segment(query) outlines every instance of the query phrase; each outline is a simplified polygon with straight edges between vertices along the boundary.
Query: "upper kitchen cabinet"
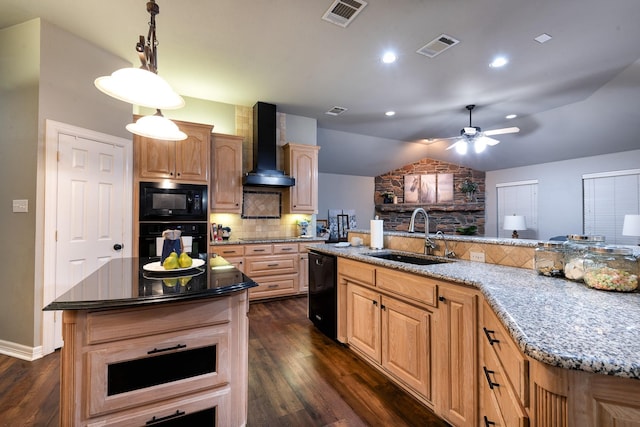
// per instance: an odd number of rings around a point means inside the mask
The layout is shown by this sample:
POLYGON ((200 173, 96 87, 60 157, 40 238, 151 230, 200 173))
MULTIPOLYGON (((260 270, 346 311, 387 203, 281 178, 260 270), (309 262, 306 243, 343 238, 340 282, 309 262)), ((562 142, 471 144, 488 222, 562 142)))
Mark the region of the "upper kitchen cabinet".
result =
POLYGON ((174 121, 182 131, 187 134, 187 139, 180 141, 170 141, 150 138, 134 135, 134 141, 137 178, 142 179, 173 179, 187 182, 208 183, 209 149, 212 126, 178 121, 174 121))
POLYGON ((210 210, 213 212, 236 213, 241 213, 242 207, 242 160, 243 138, 239 136, 226 135, 214 133, 212 134, 211 155, 211 161, 212 177, 210 185, 210 210))
POLYGON ((284 147, 284 168, 286 173, 295 178, 295 185, 284 192, 284 204, 289 213, 314 214, 318 212, 318 152, 321 147, 309 145, 288 143, 284 147))

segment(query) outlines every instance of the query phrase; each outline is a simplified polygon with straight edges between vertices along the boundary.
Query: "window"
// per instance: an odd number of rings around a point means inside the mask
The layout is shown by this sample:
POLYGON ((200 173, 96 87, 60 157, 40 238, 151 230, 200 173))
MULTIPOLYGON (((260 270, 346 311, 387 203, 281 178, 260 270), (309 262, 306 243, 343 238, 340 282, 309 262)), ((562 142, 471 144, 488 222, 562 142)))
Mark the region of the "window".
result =
POLYGON ((624 170, 603 173, 583 175, 583 227, 585 235, 604 235, 606 244, 619 244, 634 245, 638 243, 638 237, 628 236, 622 236, 622 229, 625 214, 640 214, 640 170, 624 170))
POLYGON ((512 234, 513 230, 503 230, 504 217, 507 215, 520 215, 524 216, 527 229, 518 232, 520 238, 533 239, 538 239, 537 201, 538 185, 537 179, 530 181, 524 181, 498 184, 496 185, 497 195, 497 211, 498 237, 503 238, 510 238, 512 234))

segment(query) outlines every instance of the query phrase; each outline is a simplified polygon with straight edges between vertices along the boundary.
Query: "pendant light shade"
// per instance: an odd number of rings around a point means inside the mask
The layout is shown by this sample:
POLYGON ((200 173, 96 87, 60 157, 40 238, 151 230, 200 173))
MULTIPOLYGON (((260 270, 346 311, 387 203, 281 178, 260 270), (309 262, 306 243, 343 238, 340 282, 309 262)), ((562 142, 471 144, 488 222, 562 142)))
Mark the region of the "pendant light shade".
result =
POLYGON ((180 131, 176 124, 163 116, 159 110, 156 114, 139 118, 136 122, 127 125, 126 129, 131 132, 138 135, 149 138, 176 141, 187 139, 187 136, 184 132, 180 131))
POLYGON ((125 102, 149 108, 164 109, 175 109, 183 107, 185 103, 184 99, 172 89, 170 85, 163 78, 152 72, 141 68, 124 68, 114 72, 109 76, 105 76, 97 78, 94 83, 99 90, 108 95, 125 102))

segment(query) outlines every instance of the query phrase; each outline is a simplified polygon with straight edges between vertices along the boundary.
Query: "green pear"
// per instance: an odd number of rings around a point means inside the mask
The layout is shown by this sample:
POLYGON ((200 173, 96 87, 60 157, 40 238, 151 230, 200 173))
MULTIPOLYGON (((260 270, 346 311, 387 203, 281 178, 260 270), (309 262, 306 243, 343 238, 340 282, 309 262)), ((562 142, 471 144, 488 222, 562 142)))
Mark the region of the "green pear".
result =
POLYGON ((176 253, 172 251, 172 254, 167 257, 163 262, 163 266, 165 270, 170 270, 179 268, 178 257, 176 253))
POLYGON ((163 283, 168 287, 172 287, 176 286, 176 285, 178 281, 177 279, 163 279, 163 283))
POLYGON ((180 267, 182 268, 186 268, 191 267, 191 266, 193 262, 192 258, 185 252, 183 252, 178 258, 178 262, 180 267))

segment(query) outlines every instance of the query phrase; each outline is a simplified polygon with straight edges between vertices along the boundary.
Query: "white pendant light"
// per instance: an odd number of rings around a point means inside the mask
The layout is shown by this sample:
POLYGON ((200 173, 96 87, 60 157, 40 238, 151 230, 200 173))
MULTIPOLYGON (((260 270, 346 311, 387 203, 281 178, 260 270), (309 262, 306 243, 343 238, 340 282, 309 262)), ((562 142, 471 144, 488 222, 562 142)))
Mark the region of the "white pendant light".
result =
POLYGON ((109 76, 105 76, 97 78, 94 83, 99 90, 108 95, 125 102, 149 108, 164 109, 175 109, 183 107, 185 103, 184 99, 171 88, 170 86, 163 78, 152 72, 142 68, 124 68, 114 72, 109 76))
POLYGON ((158 139, 176 141, 187 139, 187 136, 184 132, 180 131, 176 124, 163 116, 159 109, 156 114, 139 118, 135 123, 128 124, 126 127, 127 130, 133 133, 144 137, 158 139))
POLYGON ((176 124, 162 115, 160 109, 176 109, 185 106, 184 100, 164 79, 157 75, 157 48, 155 15, 159 14, 159 7, 154 0, 146 2, 146 8, 150 15, 149 30, 147 39, 140 35, 136 48, 141 62, 141 68, 124 68, 116 71, 110 75, 97 78, 94 83, 99 90, 108 95, 125 102, 157 110, 156 115, 146 116, 125 127, 132 133, 151 138, 170 140, 181 140, 186 139, 187 135, 179 130, 176 124))

